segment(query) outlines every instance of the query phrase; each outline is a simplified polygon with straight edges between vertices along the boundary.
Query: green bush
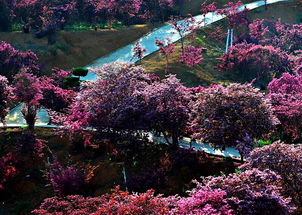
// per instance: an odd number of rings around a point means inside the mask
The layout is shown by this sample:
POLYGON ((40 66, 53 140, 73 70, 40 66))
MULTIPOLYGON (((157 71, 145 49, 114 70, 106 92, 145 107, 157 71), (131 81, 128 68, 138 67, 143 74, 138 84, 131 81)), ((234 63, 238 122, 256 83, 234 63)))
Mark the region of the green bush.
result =
POLYGON ((80 78, 78 77, 66 77, 63 82, 65 87, 68 88, 78 87, 80 84, 80 78))
POLYGON ((88 73, 88 69, 87 69, 80 67, 76 67, 78 68, 73 68, 73 70, 72 71, 74 76, 79 76, 83 77, 87 75, 88 73))

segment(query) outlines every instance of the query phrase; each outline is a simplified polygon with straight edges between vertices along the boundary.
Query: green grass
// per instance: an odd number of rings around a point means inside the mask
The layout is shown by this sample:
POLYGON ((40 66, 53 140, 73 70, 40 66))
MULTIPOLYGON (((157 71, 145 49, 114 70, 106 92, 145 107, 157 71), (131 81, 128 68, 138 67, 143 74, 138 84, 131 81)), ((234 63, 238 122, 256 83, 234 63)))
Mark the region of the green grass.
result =
POLYGON ((105 23, 88 24, 90 23, 80 24, 66 25, 64 29, 66 30, 79 31, 90 30, 94 29, 95 26, 98 26, 99 29, 120 29, 126 27, 122 22, 117 21, 110 25, 107 23, 103 24, 105 23))

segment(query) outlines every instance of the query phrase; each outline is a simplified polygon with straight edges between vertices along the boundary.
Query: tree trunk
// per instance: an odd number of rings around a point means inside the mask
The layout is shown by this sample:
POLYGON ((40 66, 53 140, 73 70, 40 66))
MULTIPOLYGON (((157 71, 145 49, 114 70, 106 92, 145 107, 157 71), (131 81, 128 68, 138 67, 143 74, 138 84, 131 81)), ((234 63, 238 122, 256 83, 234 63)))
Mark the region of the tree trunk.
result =
POLYGON ((168 73, 168 69, 169 59, 167 55, 166 57, 166 61, 165 74, 166 76, 168 73))
POLYGON ((177 133, 178 132, 172 132, 172 143, 173 147, 177 148, 179 145, 179 139, 177 133))

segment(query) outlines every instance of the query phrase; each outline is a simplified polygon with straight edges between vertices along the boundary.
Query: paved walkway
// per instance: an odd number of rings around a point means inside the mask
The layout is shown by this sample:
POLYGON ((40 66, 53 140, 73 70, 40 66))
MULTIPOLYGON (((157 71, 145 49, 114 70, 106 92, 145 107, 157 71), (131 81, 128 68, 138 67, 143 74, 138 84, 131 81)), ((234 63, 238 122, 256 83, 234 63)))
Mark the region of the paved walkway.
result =
MULTIPOLYGON (((164 40, 169 37, 172 42, 177 42, 180 38, 180 37, 170 24, 158 28, 153 30, 153 31, 139 39, 140 42, 143 47, 146 48, 145 56, 147 56, 159 50, 155 43, 155 39, 164 40)), ((91 64, 85 68, 96 69, 101 68, 104 64, 108 63, 117 62, 130 62, 133 55, 132 50, 136 43, 136 41, 107 55, 98 59, 91 64)), ((228 157, 240 157, 240 156, 237 150, 233 148, 227 148, 225 151, 215 150, 208 145, 203 143, 193 142, 192 145, 195 150, 202 150, 208 153, 228 157)), ((21 113, 21 105, 18 105, 10 111, 7 117, 7 127, 13 127, 22 126, 26 125, 21 113)), ((199 15, 194 17, 197 22, 201 22, 201 26, 208 25, 218 21, 226 17, 220 15, 215 12, 212 12, 205 15, 205 24, 203 23, 204 15, 199 15)), ((37 116, 38 119, 35 126, 46 127, 55 127, 53 126, 48 126, 49 118, 47 111, 45 109, 41 109, 37 116)), ((250 10, 251 10, 265 5, 265 1, 258 1, 250 3, 241 6, 240 8, 242 11, 245 7, 250 10)), ((82 80, 91 81, 95 80, 97 76, 93 72, 89 72, 87 76, 82 78, 82 80)), ((184 138, 180 143, 181 147, 188 148, 190 147, 190 141, 188 138, 184 138)), ((288 1, 286 0, 268 0, 266 4, 272 4, 274 3, 288 1)), ((152 136, 152 139, 161 142, 165 142, 163 138, 159 137, 152 136)), ((138 60, 137 58, 132 60, 132 62, 136 62, 138 60)))

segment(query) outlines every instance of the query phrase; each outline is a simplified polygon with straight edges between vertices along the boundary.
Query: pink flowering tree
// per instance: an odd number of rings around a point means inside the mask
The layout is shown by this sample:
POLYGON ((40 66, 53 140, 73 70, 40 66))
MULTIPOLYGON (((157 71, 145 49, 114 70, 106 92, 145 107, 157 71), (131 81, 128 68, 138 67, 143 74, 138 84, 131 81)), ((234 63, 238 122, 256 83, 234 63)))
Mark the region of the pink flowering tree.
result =
POLYGON ((204 17, 204 25, 206 25, 206 14, 213 12, 215 12, 217 8, 216 6, 216 2, 209 3, 209 5, 206 1, 202 3, 201 6, 201 11, 204 17))
POLYGON ((227 53, 225 53, 223 57, 218 59, 220 63, 218 67, 222 73, 223 72, 225 76, 234 81, 241 82, 241 83, 250 82, 253 80, 256 85, 262 88, 266 88, 267 84, 271 81, 273 77, 280 77, 283 73, 291 71, 292 67, 292 61, 290 57, 287 53, 282 51, 278 48, 274 48, 273 46, 266 46, 250 44, 244 42, 231 47, 227 53))
POLYGON ((5 77, 1 76, 0 77, 0 122, 2 122, 5 126, 5 118, 9 111, 9 105, 11 102, 13 98, 12 95, 12 88, 8 85, 8 81, 5 77))
POLYGON ((234 28, 241 26, 248 25, 247 15, 248 9, 244 8, 245 9, 240 8, 242 7, 242 2, 240 1, 236 2, 230 2, 225 5, 223 5, 227 8, 217 10, 217 13, 222 15, 225 16, 228 22, 228 30, 226 46, 226 52, 228 51, 228 47, 233 45, 234 32, 234 28))
POLYGON ((68 110, 66 110, 72 102, 76 94, 73 90, 68 90, 60 88, 62 87, 57 86, 54 80, 48 77, 45 76, 40 78, 40 85, 43 97, 40 101, 40 105, 47 109, 52 110, 58 112, 65 112, 68 110))
POLYGON ((166 17, 165 16, 166 13, 164 12, 167 12, 172 9, 175 4, 177 0, 155 0, 157 1, 151 0, 144 0, 143 2, 142 0, 141 11, 141 17, 145 19, 146 20, 148 20, 153 23, 154 22, 159 21, 164 22, 166 17))
POLYGON ((203 51, 204 53, 204 48, 197 48, 194 46, 187 46, 185 47, 184 48, 184 52, 180 57, 180 62, 185 64, 189 66, 190 67, 192 67, 198 64, 204 59, 202 55, 203 51))
POLYGON ((45 2, 44 0, 40 1, 36 0, 15 0, 10 2, 12 3, 10 4, 14 19, 15 22, 20 23, 22 24, 22 28, 23 32, 28 33, 30 32, 31 27, 35 27, 35 24, 37 24, 42 6, 45 2))
POLYGON ((288 138, 293 141, 299 141, 301 138, 301 133, 302 129, 301 125, 302 115, 302 76, 299 74, 293 74, 285 73, 278 79, 273 79, 270 83, 268 87, 269 91, 268 97, 272 103, 274 114, 277 116, 281 123, 280 125, 283 131, 288 138))
POLYGON ((297 146, 276 142, 271 145, 268 145, 261 148, 258 148, 251 152, 248 158, 246 163, 239 168, 246 169, 257 168, 261 170, 269 169, 280 175, 283 185, 283 193, 284 195, 292 197, 292 202, 301 208, 302 202, 302 146, 297 146))
POLYGON ((0 41, 0 75, 4 76, 10 81, 12 81, 13 77, 18 73, 20 72, 22 68, 27 68, 31 70, 29 71, 35 74, 37 74, 38 73, 40 69, 38 63, 38 59, 36 55, 32 52, 30 51, 22 52, 14 48, 9 44, 2 41, 0 41))
POLYGON ((249 32, 250 36, 254 43, 258 43, 264 45, 269 45, 280 48, 280 49, 293 54, 297 50, 301 49, 302 43, 301 39, 302 37, 302 24, 289 24, 287 23, 283 24, 280 20, 276 21, 263 19, 255 19, 249 26, 249 32))
POLYGON ((197 96, 197 100, 192 103, 192 112, 191 116, 192 122, 193 137, 202 141, 208 142, 214 147, 224 149, 229 146, 236 146, 238 140, 241 141, 248 135, 257 139, 265 138, 272 130, 277 122, 277 119, 273 116, 271 107, 268 101, 265 97, 263 93, 259 92, 259 89, 255 88, 250 84, 232 84, 226 87, 216 85, 202 90, 197 96))
POLYGON ((76 10, 76 1, 74 0, 55 0, 49 1, 45 0, 40 2, 39 9, 39 15, 37 18, 36 25, 38 26, 38 30, 35 34, 36 37, 39 38, 47 37, 48 41, 48 44, 51 45, 55 43, 56 41, 56 32, 59 30, 63 29, 68 20, 72 17, 76 10))
POLYGON ((163 41, 157 39, 155 42, 155 43, 159 48, 159 53, 165 56, 166 61, 166 65, 165 72, 167 75, 168 71, 169 59, 170 55, 174 52, 175 48, 175 44, 171 43, 170 39, 166 39, 167 42, 166 43, 163 41))
POLYGON ((130 23, 130 19, 135 16, 138 15, 141 9, 143 2, 144 1, 138 0, 118 0, 120 1, 114 0, 104 0, 102 1, 95 1, 95 10, 99 15, 104 16, 105 14, 105 19, 111 23, 116 19, 120 19, 122 21, 126 24, 130 23))
POLYGON ((140 42, 136 42, 136 43, 132 50, 133 54, 132 58, 130 59, 132 60, 136 58, 138 58, 141 62, 142 58, 143 60, 144 54, 147 50, 141 46, 140 42))
POLYGON ((184 37, 189 33, 195 30, 196 30, 196 24, 197 24, 195 20, 192 16, 187 16, 189 17, 184 18, 177 16, 171 16, 170 19, 169 23, 171 24, 179 36, 180 37, 181 47, 181 55, 183 56, 185 52, 185 44, 184 37))
POLYGON ((26 70, 25 70, 15 76, 14 79, 14 88, 13 92, 16 97, 17 102, 23 103, 21 112, 22 112, 24 118, 30 129, 33 129, 36 119, 37 112, 39 109, 40 105, 40 101, 43 97, 43 96, 39 79, 34 75, 30 73, 26 70))

